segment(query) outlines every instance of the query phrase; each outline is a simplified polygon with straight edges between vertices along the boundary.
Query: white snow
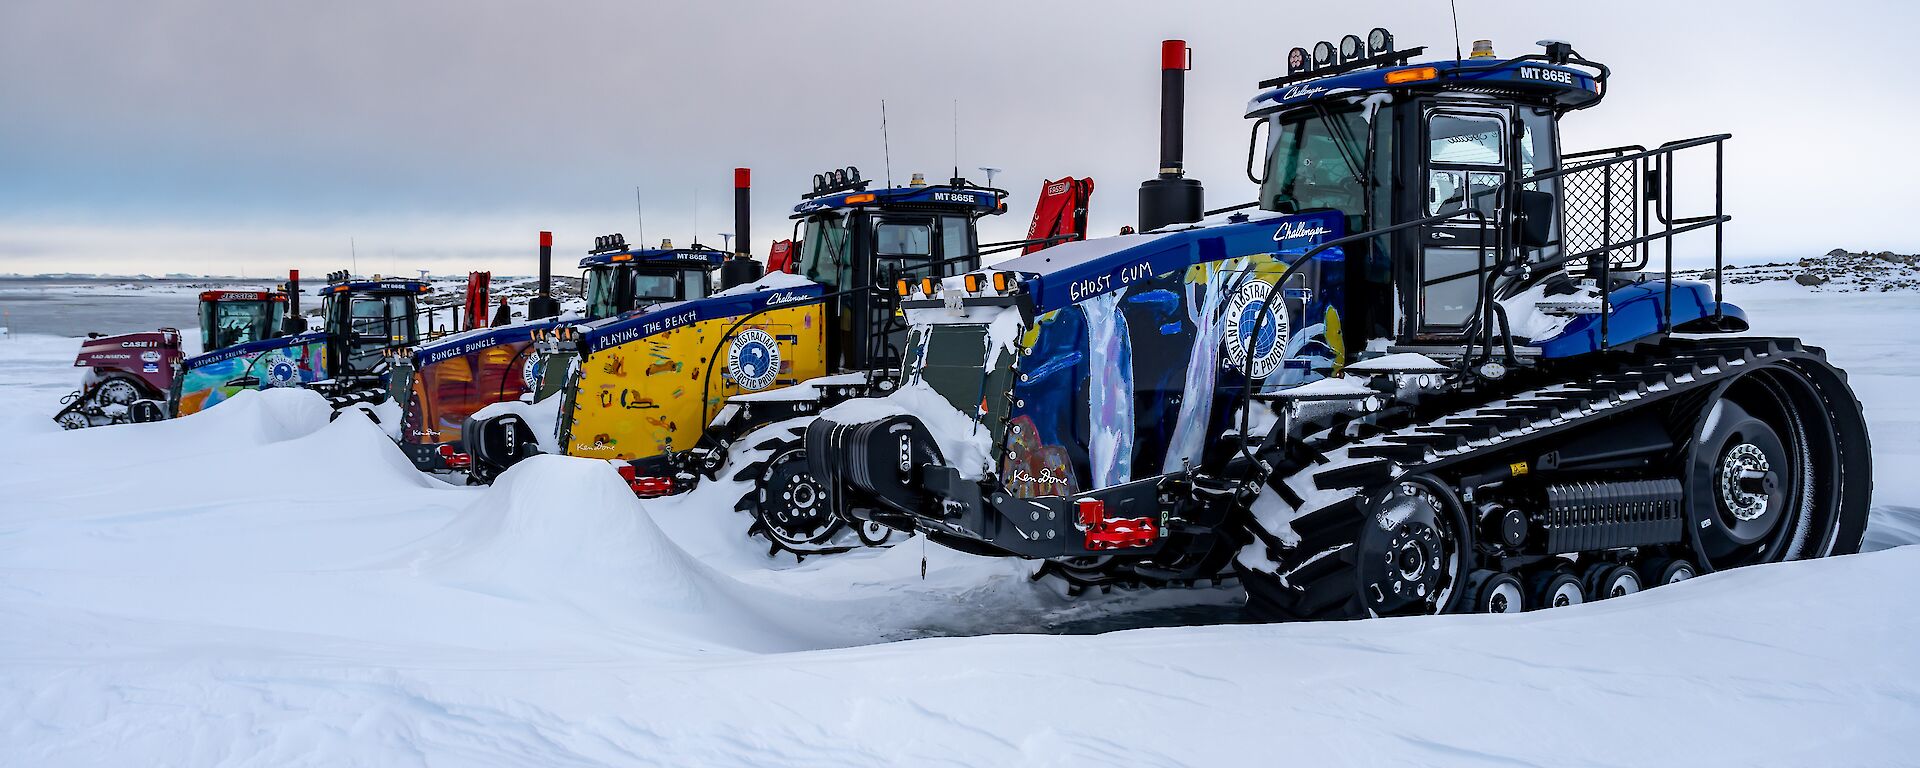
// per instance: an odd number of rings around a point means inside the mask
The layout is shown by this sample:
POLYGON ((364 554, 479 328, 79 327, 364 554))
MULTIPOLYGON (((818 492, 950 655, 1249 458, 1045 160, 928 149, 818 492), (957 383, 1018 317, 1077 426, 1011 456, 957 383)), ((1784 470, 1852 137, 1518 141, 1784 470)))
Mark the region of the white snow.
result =
POLYGON ((924 383, 916 382, 901 387, 883 398, 865 398, 846 401, 822 412, 821 416, 843 424, 862 424, 897 415, 916 416, 930 432, 943 457, 965 478, 978 479, 992 468, 990 433, 986 426, 977 424, 974 417, 960 412, 943 396, 924 383))
POLYGON ((745 295, 769 290, 801 288, 816 285, 813 281, 796 274, 784 272, 768 272, 754 282, 739 285, 716 292, 713 296, 728 296, 745 295))
MULTIPOLYGON (((1762 333, 1794 333, 1828 349, 1867 404, 1876 449, 1876 509, 1870 554, 1721 573, 1619 599, 1548 612, 1299 625, 1176 626, 1194 612, 1225 620, 1236 589, 1137 591, 1069 598, 1018 561, 971 557, 915 538, 893 548, 806 559, 770 558, 731 506, 741 484, 711 483, 685 498, 635 501, 606 462, 542 456, 520 463, 491 488, 452 487, 417 474, 382 431, 352 413, 333 421, 319 396, 295 389, 249 393, 181 421, 59 432, 48 418, 80 373, 70 366, 77 339, 0 339, 0 765, 1251 765, 1909 765, 1913 725, 1920 722, 1920 601, 1910 588, 1920 569, 1920 540, 1920 405, 1909 397, 1920 366, 1909 334, 1920 313, 1910 296, 1805 292, 1792 285, 1731 287, 1762 333), (1155 626, 1089 636, 1056 632, 1155 626)), ((972 422, 930 390, 859 407, 899 408, 936 422, 972 422)))
POLYGON ((1556 337, 1573 319, 1573 314, 1554 314, 1544 311, 1542 305, 1561 306, 1584 300, 1598 301, 1598 293, 1589 286, 1583 284, 1578 295, 1547 297, 1545 284, 1538 284, 1521 293, 1499 302, 1506 312, 1511 333, 1517 337, 1538 341, 1556 337))
MULTIPOLYGON (((559 441, 558 429, 560 410, 565 398, 557 393, 535 402, 529 403, 514 400, 491 403, 472 414, 469 419, 488 419, 507 414, 518 414, 536 434, 538 447, 545 453, 557 455, 564 453, 559 441)), ((577 359, 572 363, 578 365, 577 359)))
POLYGON ((1446 366, 1422 354, 1409 352, 1389 354, 1367 359, 1345 366, 1342 370, 1349 373, 1358 374, 1385 373, 1443 373, 1452 370, 1446 366))

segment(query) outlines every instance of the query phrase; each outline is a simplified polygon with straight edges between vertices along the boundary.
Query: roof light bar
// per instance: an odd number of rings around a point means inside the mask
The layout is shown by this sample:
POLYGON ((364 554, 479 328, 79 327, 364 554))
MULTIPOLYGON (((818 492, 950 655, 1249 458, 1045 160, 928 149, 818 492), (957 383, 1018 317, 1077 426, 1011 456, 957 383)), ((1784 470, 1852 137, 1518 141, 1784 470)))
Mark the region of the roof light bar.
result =
POLYGON ((1317 70, 1333 66, 1336 62, 1336 53, 1334 45, 1327 41, 1320 41, 1313 46, 1313 66, 1317 70))
POLYGON ((1359 36, 1350 34, 1343 37, 1339 44, 1339 53, 1340 63, 1345 64, 1359 60, 1364 52, 1363 42, 1359 36))
POLYGON ((1375 28, 1367 35, 1367 55, 1371 57, 1383 55, 1393 50, 1393 36, 1389 31, 1383 28, 1375 28))

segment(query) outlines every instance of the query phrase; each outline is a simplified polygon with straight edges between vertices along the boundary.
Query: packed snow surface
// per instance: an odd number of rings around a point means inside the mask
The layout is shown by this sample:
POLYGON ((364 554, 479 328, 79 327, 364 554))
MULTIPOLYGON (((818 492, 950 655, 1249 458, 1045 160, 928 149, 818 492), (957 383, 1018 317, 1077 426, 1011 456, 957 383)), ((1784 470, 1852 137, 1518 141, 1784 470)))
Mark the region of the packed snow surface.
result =
MULTIPOLYGON (((1920 322, 1920 308, 1895 296, 1812 294, 1782 284, 1737 294, 1763 333, 1794 333, 1828 349, 1865 400, 1874 431, 1878 484, 1867 554, 1719 573, 1633 596, 1547 612, 1268 626, 1235 623, 1233 587, 1067 596, 1023 562, 973 557, 918 540, 828 557, 771 557, 731 506, 743 484, 714 482, 683 498, 636 501, 606 462, 546 456, 522 462, 489 488, 454 487, 417 474, 383 432, 355 412, 333 420, 318 395, 289 390, 249 393, 185 420, 62 433, 47 419, 80 374, 70 364, 78 340, 23 337, 0 341, 0 765, 1255 765, 1909 765, 1920 712, 1920 601, 1911 586, 1919 572, 1920 508, 1910 468, 1920 457, 1920 408, 1909 396, 1920 370, 1914 342, 1883 329, 1920 322)), ((926 416, 929 391, 890 402, 926 416)))

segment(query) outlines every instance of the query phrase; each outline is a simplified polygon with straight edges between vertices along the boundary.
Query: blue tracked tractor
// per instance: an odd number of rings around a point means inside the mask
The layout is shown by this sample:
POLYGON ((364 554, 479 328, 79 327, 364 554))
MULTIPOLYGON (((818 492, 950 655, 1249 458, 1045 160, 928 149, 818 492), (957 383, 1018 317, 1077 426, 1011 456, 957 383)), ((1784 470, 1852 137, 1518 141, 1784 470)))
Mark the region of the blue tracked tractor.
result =
POLYGON ((1869 441, 1858 401, 1822 351, 1793 339, 1744 336, 1746 316, 1713 285, 1671 279, 1677 240, 1721 264, 1721 136, 1586 152, 1561 151, 1559 121, 1604 99, 1610 71, 1561 42, 1506 60, 1482 40, 1468 59, 1424 62, 1377 31, 1290 52, 1288 75, 1264 82, 1250 104, 1249 176, 1261 189, 1256 203, 1207 213, 1179 161, 1184 45, 1171 40, 1164 53, 1161 175, 1141 187, 1141 234, 1067 244, 919 288, 902 305, 912 330, 900 386, 883 401, 853 402, 825 413, 806 432, 809 459, 837 514, 911 531, 967 552, 1038 559, 1076 584, 1173 583, 1238 574, 1253 614, 1276 621, 1528 609, 1612 597, 1712 570, 1854 552, 1860 547, 1871 493, 1869 441))

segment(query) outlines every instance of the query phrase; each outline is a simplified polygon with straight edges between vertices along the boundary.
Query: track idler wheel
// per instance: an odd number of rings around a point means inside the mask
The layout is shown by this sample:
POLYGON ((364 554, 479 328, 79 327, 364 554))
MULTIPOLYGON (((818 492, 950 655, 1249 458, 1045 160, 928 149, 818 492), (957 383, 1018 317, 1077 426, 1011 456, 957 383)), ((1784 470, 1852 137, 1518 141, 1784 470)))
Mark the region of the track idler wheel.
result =
POLYGON ((1657 558, 1641 564, 1638 569, 1643 585, 1648 588, 1666 585, 1689 579, 1697 575, 1697 571, 1691 563, 1683 559, 1657 558))
POLYGON ((1487 570, 1474 571, 1468 578, 1466 586, 1471 602, 1460 606, 1464 611, 1474 613, 1519 613, 1527 608, 1524 591, 1518 578, 1511 574, 1487 570))
POLYGON ((1556 569, 1537 574, 1532 580, 1530 593, 1533 608, 1562 608, 1586 602, 1587 592, 1580 579, 1572 573, 1564 570, 1556 569))
POLYGON ((1582 585, 1587 595, 1596 600, 1607 599, 1637 593, 1643 588, 1640 576, 1634 569, 1622 564, 1607 562, 1601 562, 1588 566, 1583 573, 1582 585))

